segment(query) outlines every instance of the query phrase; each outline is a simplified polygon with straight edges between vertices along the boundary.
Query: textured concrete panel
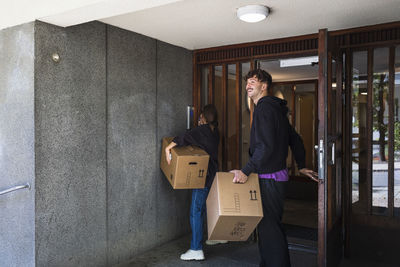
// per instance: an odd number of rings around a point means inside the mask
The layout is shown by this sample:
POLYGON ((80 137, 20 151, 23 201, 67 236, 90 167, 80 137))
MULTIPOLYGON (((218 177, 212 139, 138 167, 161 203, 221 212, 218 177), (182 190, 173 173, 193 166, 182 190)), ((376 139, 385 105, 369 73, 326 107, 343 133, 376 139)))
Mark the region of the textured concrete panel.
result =
POLYGON ((17 185, 28 183, 32 186, 31 190, 24 189, 12 192, 6 195, 0 195, 0 266, 34 266, 35 262, 34 209, 34 170, 34 86, 34 24, 30 23, 0 31, 0 191, 4 190, 17 185))
POLYGON ((156 244, 156 198, 156 122, 156 40, 107 25, 107 53, 108 131, 107 145, 108 149, 108 226, 109 248, 109 265, 125 262, 135 254, 142 252, 156 244))
POLYGON ((37 21, 35 29, 35 77, 36 171, 36 266, 106 266, 106 254, 106 104, 106 28, 104 24, 95 22, 64 29, 37 21), (50 56, 56 52, 60 57, 60 62, 54 62, 50 56))
POLYGON ((161 139, 165 136, 175 136, 185 131, 186 127, 186 113, 187 105, 192 105, 192 52, 188 50, 158 41, 157 46, 157 149, 157 234, 157 239, 162 243, 177 237, 190 231, 189 220, 189 210, 191 199, 191 190, 173 190, 168 182, 159 168, 159 164, 161 149, 161 139))

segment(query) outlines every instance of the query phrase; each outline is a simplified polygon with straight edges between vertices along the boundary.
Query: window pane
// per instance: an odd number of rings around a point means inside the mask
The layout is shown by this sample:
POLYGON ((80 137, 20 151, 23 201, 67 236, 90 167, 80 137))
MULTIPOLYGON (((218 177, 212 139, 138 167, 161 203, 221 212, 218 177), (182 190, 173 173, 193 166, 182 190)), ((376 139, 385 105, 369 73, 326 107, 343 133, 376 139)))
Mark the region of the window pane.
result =
POLYGON ((202 107, 208 104, 208 90, 209 72, 209 66, 205 66, 201 67, 201 82, 200 80, 201 87, 201 101, 200 106, 202 107))
POLYGON ((219 164, 219 170, 223 171, 222 166, 222 162, 223 158, 222 157, 223 153, 222 149, 223 147, 222 145, 224 141, 223 132, 222 125, 223 127, 223 121, 225 120, 223 117, 223 95, 222 70, 222 66, 215 66, 214 71, 214 87, 213 85, 214 92, 214 104, 216 107, 218 113, 219 119, 219 123, 220 127, 219 127, 221 139, 220 140, 219 149, 218 154, 219 154, 218 158, 219 164))
POLYGON ((394 98, 394 181, 394 198, 395 216, 400 216, 400 156, 400 99, 400 46, 397 46, 395 52, 395 75, 394 98))
POLYGON ((233 65, 228 65, 228 71, 227 94, 227 147, 228 149, 226 157, 227 157, 227 170, 235 169, 239 168, 237 160, 238 152, 237 142, 238 134, 240 134, 236 132, 237 121, 236 106, 236 64, 231 64, 233 65))
POLYGON ((367 153, 366 149, 367 139, 367 58, 367 51, 353 52, 352 86, 352 195, 353 211, 355 212, 366 211, 367 194, 368 192, 366 185, 367 153))
POLYGON ((242 122, 241 129, 242 133, 241 144, 241 156, 242 154, 241 163, 243 168, 248 161, 249 156, 250 134, 251 125, 250 124, 250 106, 251 104, 246 92, 246 81, 242 78, 245 77, 250 70, 250 63, 242 63, 241 66, 241 108, 242 112, 241 117, 241 124, 242 122))
POLYGON ((372 206, 378 208, 373 208, 373 214, 383 214, 387 212, 388 202, 388 121, 389 117, 388 96, 388 81, 389 75, 388 70, 389 48, 380 48, 374 50, 373 79, 372 114, 372 180, 372 206))

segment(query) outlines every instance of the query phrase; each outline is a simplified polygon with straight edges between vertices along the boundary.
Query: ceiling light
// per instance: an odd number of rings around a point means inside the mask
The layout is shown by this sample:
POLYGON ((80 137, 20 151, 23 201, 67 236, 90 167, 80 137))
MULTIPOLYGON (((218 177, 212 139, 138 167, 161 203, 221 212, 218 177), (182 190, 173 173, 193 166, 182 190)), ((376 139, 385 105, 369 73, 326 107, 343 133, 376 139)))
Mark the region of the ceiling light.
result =
POLYGON ((248 6, 244 6, 237 9, 237 17, 241 20, 246 22, 253 23, 258 22, 263 20, 268 16, 269 12, 269 8, 265 6, 259 5, 246 5, 248 6))

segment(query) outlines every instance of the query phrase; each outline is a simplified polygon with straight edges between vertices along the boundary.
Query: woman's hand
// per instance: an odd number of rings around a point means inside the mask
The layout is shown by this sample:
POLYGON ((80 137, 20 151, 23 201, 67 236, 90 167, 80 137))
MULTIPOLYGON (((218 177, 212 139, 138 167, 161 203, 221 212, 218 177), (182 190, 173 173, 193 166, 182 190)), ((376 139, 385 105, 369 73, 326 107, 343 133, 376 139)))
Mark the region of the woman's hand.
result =
POLYGON ((165 154, 168 165, 170 165, 172 157, 171 153, 171 149, 177 145, 176 143, 172 142, 165 148, 165 154))

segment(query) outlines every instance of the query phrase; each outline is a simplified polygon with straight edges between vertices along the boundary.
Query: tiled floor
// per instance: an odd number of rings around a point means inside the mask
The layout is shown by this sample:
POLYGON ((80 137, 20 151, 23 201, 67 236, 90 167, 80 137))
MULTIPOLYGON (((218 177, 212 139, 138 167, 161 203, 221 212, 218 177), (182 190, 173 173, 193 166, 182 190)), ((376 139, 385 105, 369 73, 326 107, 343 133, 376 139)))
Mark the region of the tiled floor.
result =
MULTIPOLYGON (((206 260, 202 261, 183 261, 179 259, 180 254, 184 253, 189 247, 190 243, 190 234, 178 239, 162 245, 134 258, 129 263, 122 264, 117 267, 143 267, 186 266, 245 267, 253 267, 258 266, 259 257, 257 245, 254 241, 240 242, 233 242, 212 246, 205 245, 204 250, 206 260)), ((317 203, 308 201, 296 201, 288 199, 285 203, 285 209, 283 221, 287 230, 291 261, 292 267, 317 267, 317 239, 316 235, 317 219, 317 203)), ((339 267, 393 267, 400 265, 392 265, 376 262, 367 261, 362 259, 343 259, 339 267)))
MULTIPOLYGON (((163 245, 154 249, 131 260, 129 263, 120 265, 117 267, 144 267, 185 266, 199 266, 244 267, 253 267, 258 266, 259 257, 256 243, 250 241, 246 242, 230 242, 226 244, 221 244, 213 246, 205 246, 204 249, 206 260, 202 261, 183 261, 179 259, 180 254, 185 252, 188 249, 190 241, 190 236, 188 235, 181 238, 163 245)), ((292 267, 312 267, 317 266, 315 254, 299 251, 291 251, 290 255, 292 263, 292 267)))

